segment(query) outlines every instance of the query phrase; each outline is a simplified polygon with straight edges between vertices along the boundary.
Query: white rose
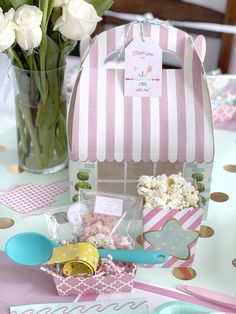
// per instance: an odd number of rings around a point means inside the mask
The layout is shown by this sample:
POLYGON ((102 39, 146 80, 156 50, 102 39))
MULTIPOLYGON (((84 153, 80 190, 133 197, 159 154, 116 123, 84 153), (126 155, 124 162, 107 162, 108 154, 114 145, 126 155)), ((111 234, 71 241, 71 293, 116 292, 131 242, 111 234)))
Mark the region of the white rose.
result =
POLYGON ((67 4, 69 0, 55 0, 54 3, 54 7, 63 7, 61 6, 67 5, 67 4))
POLYGON ((0 52, 2 52, 9 48, 15 41, 15 35, 13 19, 15 11, 13 10, 15 9, 10 9, 7 13, 3 14, 2 8, 0 8, 0 52))
POLYGON ((98 21, 102 19, 98 16, 94 7, 90 4, 83 0, 70 0, 67 4, 62 7, 63 11, 62 16, 58 18, 55 24, 54 29, 59 31, 62 35, 69 39, 74 40, 81 40, 83 36, 87 34, 91 34, 95 29, 98 21))
POLYGON ((32 52, 32 50, 40 45, 42 38, 42 31, 40 26, 42 21, 43 12, 35 6, 23 5, 17 9, 14 20, 16 25, 16 40, 22 49, 28 51, 32 52))

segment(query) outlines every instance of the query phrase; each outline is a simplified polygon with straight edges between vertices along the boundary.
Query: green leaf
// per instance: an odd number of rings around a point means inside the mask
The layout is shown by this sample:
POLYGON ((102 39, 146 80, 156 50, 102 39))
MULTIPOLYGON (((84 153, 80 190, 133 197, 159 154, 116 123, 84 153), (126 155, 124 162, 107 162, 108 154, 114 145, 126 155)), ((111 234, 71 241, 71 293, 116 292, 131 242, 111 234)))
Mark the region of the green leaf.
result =
POLYGON ((2 11, 7 12, 12 6, 10 0, 0 0, 0 7, 4 10, 2 11))
POLYGON ((46 36, 47 40, 47 44, 46 63, 46 70, 56 70, 47 72, 47 79, 49 88, 49 92, 53 95, 52 99, 54 99, 54 101, 51 105, 55 107, 57 107, 59 102, 58 98, 59 90, 60 74, 60 70, 57 71, 59 55, 59 48, 57 44, 48 36, 46 36))
POLYGON ((56 44, 58 44, 59 47, 61 44, 61 35, 58 31, 54 31, 50 37, 56 44))
POLYGON ((62 14, 62 8, 57 8, 59 7, 55 8, 52 10, 51 19, 52 26, 54 27, 55 24, 57 20, 62 14))
POLYGON ((41 26, 43 33, 45 33, 46 35, 47 29, 47 22, 48 12, 49 4, 49 0, 40 0, 39 5, 39 9, 43 12, 43 16, 41 26))
POLYGON ((96 0, 86 0, 86 2, 93 5, 96 0))
POLYGON ((89 2, 93 5, 96 10, 98 15, 101 16, 103 15, 105 11, 109 9, 113 3, 113 0, 89 0, 91 1, 87 1, 89 2))
POLYGON ((59 67, 63 66, 65 64, 65 60, 66 58, 69 54, 75 47, 77 43, 77 41, 70 40, 66 40, 68 41, 65 41, 63 45, 60 48, 60 56, 58 66, 59 67))
POLYGON ((54 0, 53 0, 49 1, 49 3, 47 13, 47 22, 46 22, 48 26, 49 20, 50 19, 54 6, 54 0))
POLYGON ((21 6, 26 4, 29 5, 34 5, 33 0, 10 0, 11 3, 15 10, 19 8, 21 6))
POLYGON ((56 69, 58 65, 59 52, 59 48, 58 46, 50 37, 46 36, 47 38, 47 45, 46 62, 46 69, 49 70, 56 69))

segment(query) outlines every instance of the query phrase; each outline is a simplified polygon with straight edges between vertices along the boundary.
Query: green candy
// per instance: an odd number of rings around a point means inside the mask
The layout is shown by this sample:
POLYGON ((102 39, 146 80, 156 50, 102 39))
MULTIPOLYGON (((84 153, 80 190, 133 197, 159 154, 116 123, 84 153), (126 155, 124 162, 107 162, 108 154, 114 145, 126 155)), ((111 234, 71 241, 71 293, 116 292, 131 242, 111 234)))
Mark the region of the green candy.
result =
POLYGON ((86 181, 89 180, 89 173, 85 171, 82 171, 78 172, 77 176, 78 180, 86 181))
POLYGON ((201 173, 193 173, 192 176, 192 178, 196 180, 197 182, 202 181, 203 181, 204 177, 205 176, 201 173))

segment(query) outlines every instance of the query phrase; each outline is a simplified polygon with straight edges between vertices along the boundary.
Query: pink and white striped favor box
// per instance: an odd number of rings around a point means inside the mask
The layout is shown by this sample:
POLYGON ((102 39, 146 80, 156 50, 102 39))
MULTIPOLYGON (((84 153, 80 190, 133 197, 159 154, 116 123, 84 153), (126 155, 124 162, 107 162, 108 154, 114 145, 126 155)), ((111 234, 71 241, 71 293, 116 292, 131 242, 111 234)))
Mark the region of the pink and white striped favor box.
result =
POLYGON ((168 210, 161 208, 151 209, 153 208, 144 208, 143 213, 144 241, 143 245, 144 249, 150 250, 154 249, 159 250, 165 253, 169 256, 168 260, 163 264, 151 265, 144 265, 147 267, 154 267, 170 268, 181 267, 185 268, 191 266, 193 262, 198 238, 198 231, 199 231, 203 216, 203 208, 198 208, 190 209, 188 208, 181 210, 174 209, 168 210))
MULTIPOLYGON (((68 116, 69 163, 70 185, 71 198, 76 201, 78 197, 78 187, 83 183, 78 181, 78 172, 85 172, 88 179, 85 185, 95 190, 136 195, 136 187, 138 178, 142 173, 155 176, 162 173, 171 173, 182 172, 185 178, 191 177, 194 172, 201 172, 204 177, 204 184, 205 188, 204 197, 209 200, 209 196, 214 148, 211 103, 203 62, 206 50, 204 37, 200 35, 193 40, 190 35, 166 23, 148 20, 143 23, 133 23, 112 28, 99 34, 94 40, 84 60, 72 94, 68 116), (126 93, 127 82, 134 83, 130 86, 135 89, 135 95, 130 92, 126 93)), ((206 219, 208 202, 204 206, 204 213, 206 219)))

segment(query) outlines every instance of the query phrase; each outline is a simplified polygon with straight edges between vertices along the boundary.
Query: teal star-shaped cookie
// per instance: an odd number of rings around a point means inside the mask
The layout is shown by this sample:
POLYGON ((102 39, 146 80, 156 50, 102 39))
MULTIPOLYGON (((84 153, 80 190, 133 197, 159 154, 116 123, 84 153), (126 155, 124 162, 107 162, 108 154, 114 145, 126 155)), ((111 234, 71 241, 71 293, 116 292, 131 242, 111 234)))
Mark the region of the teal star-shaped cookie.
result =
POLYGON ((196 231, 184 230, 176 219, 170 219, 163 227, 161 230, 151 231, 145 232, 144 237, 147 242, 151 244, 154 250, 158 250, 163 252, 170 256, 180 259, 184 260, 190 258, 190 250, 189 245, 195 241, 198 237, 198 233, 196 231))

